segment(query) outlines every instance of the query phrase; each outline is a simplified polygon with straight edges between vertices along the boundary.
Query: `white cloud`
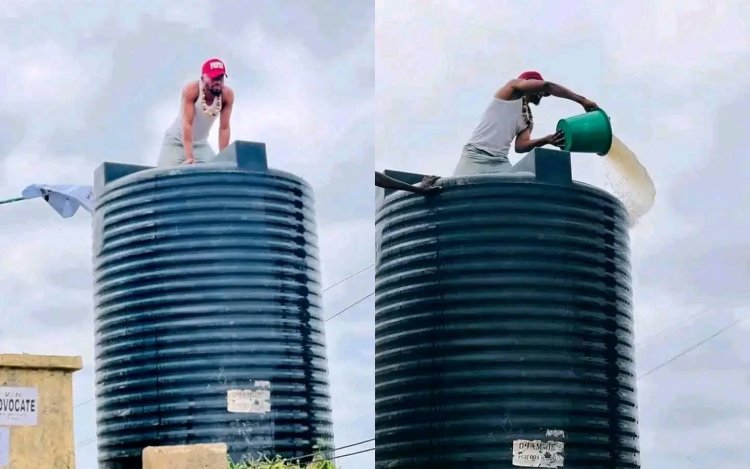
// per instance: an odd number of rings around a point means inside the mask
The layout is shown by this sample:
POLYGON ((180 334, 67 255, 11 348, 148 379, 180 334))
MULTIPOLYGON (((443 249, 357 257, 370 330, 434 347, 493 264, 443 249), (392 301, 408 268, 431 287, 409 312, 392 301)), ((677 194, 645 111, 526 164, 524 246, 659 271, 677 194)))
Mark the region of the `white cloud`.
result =
POLYGON ((0 19, 5 19, 16 20, 28 14, 44 0, 5 0, 0 11, 0 19))
MULTIPOLYGON (((365 246, 369 247, 374 246, 374 224, 367 218, 353 222, 347 222, 333 223, 320 227, 318 232, 321 256, 332 261, 322 266, 324 286, 330 285, 366 267, 374 262, 374 253, 372 249, 361 249, 365 246)), ((369 274, 363 274, 373 278, 372 270, 369 274)))
POLYGON ((2 74, 0 78, 0 86, 5 91, 3 100, 6 105, 18 108, 24 107, 31 110, 50 107, 58 111, 62 106, 74 111, 87 105, 95 93, 97 85, 108 72, 108 65, 95 50, 74 51, 52 40, 20 49, 0 45, 0 59, 2 63, 12 65, 12 72, 2 74))
POLYGON ((98 161, 92 161, 89 156, 68 154, 62 149, 49 147, 37 144, 30 144, 20 147, 2 161, 4 180, 5 189, 11 189, 20 194, 20 190, 27 185, 35 183, 64 184, 90 184, 93 172, 98 165, 98 161))
POLYGON ((164 20, 181 24, 189 25, 195 27, 209 28, 213 26, 213 20, 211 6, 211 2, 204 0, 193 0, 189 2, 171 0, 159 8, 151 8, 150 10, 164 20))
MULTIPOLYGON (((746 2, 739 1, 711 2, 703 0, 679 1, 672 0, 656 2, 637 2, 613 4, 605 15, 597 16, 606 22, 601 25, 618 72, 624 74, 638 74, 657 81, 653 86, 658 87, 660 82, 665 84, 695 85, 699 83, 711 83, 711 88, 735 73, 738 60, 748 56, 747 45, 750 41, 750 29, 748 23, 750 8, 746 2)), ((699 92, 700 88, 693 88, 693 92, 699 92)))

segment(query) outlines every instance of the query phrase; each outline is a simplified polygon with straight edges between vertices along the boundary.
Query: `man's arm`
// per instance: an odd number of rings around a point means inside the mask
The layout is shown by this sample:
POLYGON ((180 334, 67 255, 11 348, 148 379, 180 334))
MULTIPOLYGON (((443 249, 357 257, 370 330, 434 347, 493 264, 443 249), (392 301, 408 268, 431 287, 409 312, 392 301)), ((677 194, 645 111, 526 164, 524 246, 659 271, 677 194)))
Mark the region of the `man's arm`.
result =
POLYGON ((419 194, 426 194, 434 192, 440 189, 433 187, 429 187, 413 186, 398 180, 392 178, 382 173, 375 171, 375 185, 382 188, 396 190, 402 190, 419 194))
MULTIPOLYGON (((510 88, 511 94, 516 98, 524 94, 531 93, 540 93, 574 101, 584 107, 585 111, 591 111, 599 108, 594 102, 562 86, 552 82, 532 79, 525 80, 523 79, 516 79, 511 81, 504 88, 510 88)), ((498 94, 505 91, 501 89, 498 94)), ((504 99, 510 99, 510 96, 504 99)))
POLYGON ((549 144, 560 147, 564 144, 564 137, 561 131, 538 139, 531 139, 531 128, 526 128, 517 135, 515 141, 515 149, 516 153, 526 153, 535 148, 549 144))
POLYGON ((234 100, 234 91, 228 88, 225 88, 225 99, 222 104, 222 108, 220 116, 219 140, 218 142, 220 152, 229 145, 231 131, 230 128, 230 121, 234 100))
POLYGON ((190 164, 195 162, 193 152, 192 139, 193 141, 192 129, 195 111, 195 103, 197 96, 190 84, 183 89, 182 97, 183 113, 182 131, 183 143, 186 158, 185 163, 190 164))

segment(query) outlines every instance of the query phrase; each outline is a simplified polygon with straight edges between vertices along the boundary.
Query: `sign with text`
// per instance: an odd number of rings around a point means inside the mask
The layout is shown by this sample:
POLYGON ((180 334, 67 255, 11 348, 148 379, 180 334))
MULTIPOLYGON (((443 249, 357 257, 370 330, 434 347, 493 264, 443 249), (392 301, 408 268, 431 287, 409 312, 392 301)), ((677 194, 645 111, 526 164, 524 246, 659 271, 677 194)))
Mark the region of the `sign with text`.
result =
POLYGON ((0 426, 36 426, 38 418, 38 390, 35 388, 19 387, 0 387, 0 426))
POLYGON ((251 389, 232 389, 227 391, 227 411, 236 413, 268 414, 271 410, 271 393, 269 381, 264 381, 256 380, 251 389))
POLYGON ((545 441, 535 440, 531 441, 525 440, 515 440, 513 443, 513 465, 521 467, 561 468, 564 467, 564 443, 556 441, 545 441))

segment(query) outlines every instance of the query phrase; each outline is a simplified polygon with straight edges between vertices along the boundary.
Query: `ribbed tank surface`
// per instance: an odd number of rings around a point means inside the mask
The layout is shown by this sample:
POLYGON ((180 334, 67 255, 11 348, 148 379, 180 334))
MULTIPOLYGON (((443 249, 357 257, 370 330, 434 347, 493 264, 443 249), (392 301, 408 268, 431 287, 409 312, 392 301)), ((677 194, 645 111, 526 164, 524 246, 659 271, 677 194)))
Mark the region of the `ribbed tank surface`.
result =
POLYGON ((628 223, 624 206, 604 191, 580 183, 550 184, 516 174, 510 176, 443 178, 441 194, 426 197, 402 192, 386 195, 377 213, 378 247, 376 278, 376 468, 458 468, 509 469, 519 467, 609 468, 639 468, 628 223))
POLYGON ((237 164, 211 164, 133 171, 110 164, 106 174, 126 173, 116 178, 102 177, 97 192, 94 231, 98 440, 100 469, 139 468, 143 447, 225 442, 234 460, 261 455, 297 457, 311 453, 315 444, 328 449, 333 441, 320 285, 318 252, 312 190, 301 178, 279 170, 250 170, 237 164))

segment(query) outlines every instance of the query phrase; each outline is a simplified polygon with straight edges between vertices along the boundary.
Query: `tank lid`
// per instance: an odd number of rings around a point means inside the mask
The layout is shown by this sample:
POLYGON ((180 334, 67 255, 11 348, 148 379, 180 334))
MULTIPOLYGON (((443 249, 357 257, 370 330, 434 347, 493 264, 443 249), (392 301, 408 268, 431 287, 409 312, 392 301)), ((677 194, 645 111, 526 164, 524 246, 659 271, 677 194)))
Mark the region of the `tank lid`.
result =
MULTIPOLYGON (((573 185, 570 152, 543 148, 536 148, 526 155, 506 172, 493 174, 482 174, 474 176, 463 176, 451 178, 465 180, 471 178, 484 181, 490 178, 521 179, 528 180, 529 176, 533 180, 547 184, 562 185, 573 185)), ((386 169, 383 174, 411 185, 420 183, 426 175, 422 174, 405 172, 386 169)), ((384 189, 385 196, 397 191, 390 189, 384 189)))
MULTIPOLYGON (((238 140, 233 142, 227 147, 216 155, 215 159, 209 163, 201 164, 200 166, 216 164, 223 166, 229 165, 249 171, 260 172, 268 172, 268 167, 265 143, 238 140)), ((154 169, 154 167, 128 164, 104 162, 96 169, 94 177, 94 187, 96 193, 100 193, 104 186, 118 179, 140 171, 154 169)))
POLYGON ((543 148, 535 148, 512 167, 512 172, 525 172, 532 173, 537 181, 550 184, 569 185, 573 184, 572 175, 570 152, 543 148))
POLYGON ((251 171, 264 172, 268 171, 266 148, 265 143, 245 141, 234 141, 226 148, 219 153, 212 162, 221 163, 229 163, 236 164, 237 167, 251 171))

